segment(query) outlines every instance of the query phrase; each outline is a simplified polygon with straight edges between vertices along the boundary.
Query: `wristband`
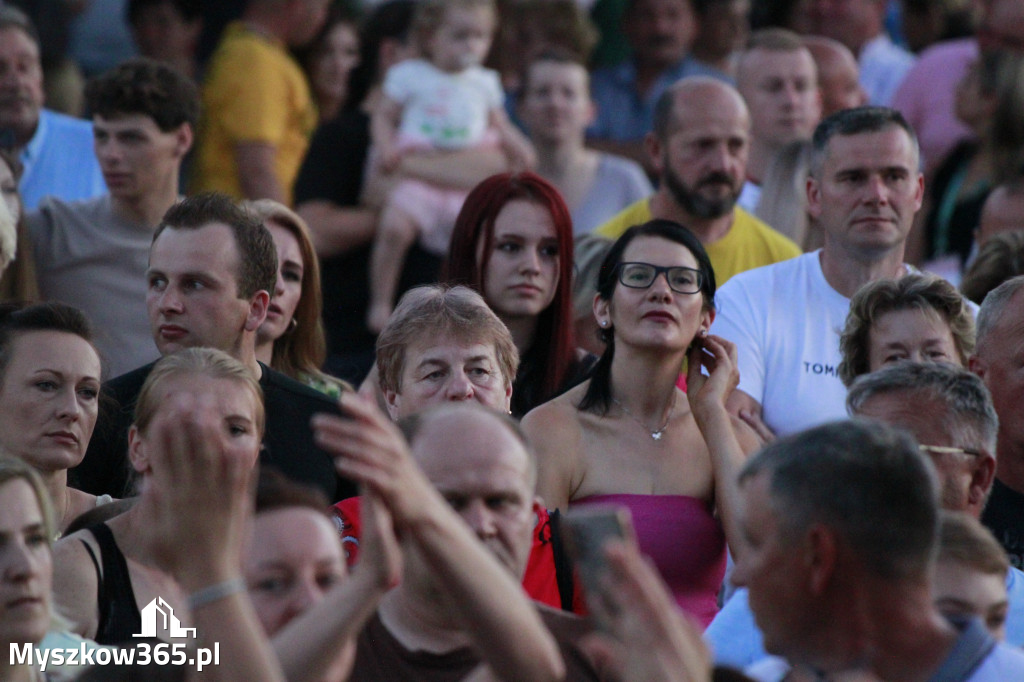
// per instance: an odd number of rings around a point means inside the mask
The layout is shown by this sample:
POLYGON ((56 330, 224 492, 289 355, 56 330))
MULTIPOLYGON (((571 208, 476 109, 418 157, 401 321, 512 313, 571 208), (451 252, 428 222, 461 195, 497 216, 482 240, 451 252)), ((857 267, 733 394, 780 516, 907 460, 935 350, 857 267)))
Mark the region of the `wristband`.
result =
POLYGON ((188 599, 188 603, 190 610, 194 611, 202 607, 234 594, 242 592, 246 590, 246 583, 241 577, 211 585, 196 591, 189 595, 188 599))

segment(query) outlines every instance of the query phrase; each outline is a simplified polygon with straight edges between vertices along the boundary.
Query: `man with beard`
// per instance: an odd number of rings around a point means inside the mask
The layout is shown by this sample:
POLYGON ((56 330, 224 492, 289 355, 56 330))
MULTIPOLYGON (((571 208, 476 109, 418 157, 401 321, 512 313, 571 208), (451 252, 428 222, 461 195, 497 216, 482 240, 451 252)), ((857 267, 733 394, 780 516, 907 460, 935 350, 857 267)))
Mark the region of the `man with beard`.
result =
POLYGON ((807 189, 808 211, 824 233, 824 247, 819 251, 740 275, 718 290, 715 333, 736 343, 741 381, 729 400, 730 409, 756 427, 766 426, 781 436, 846 416, 845 404, 846 390, 837 373, 840 360, 839 335, 848 313, 850 298, 863 284, 883 278, 897 278, 908 271, 903 261, 906 238, 923 198, 924 180, 918 169, 919 150, 913 129, 897 111, 880 107, 863 107, 839 111, 826 119, 815 129, 807 189))
POLYGON ((728 84, 707 77, 692 77, 681 80, 662 95, 655 108, 653 131, 646 136, 644 144, 659 178, 658 189, 655 194, 631 205, 596 230, 598 235, 615 239, 629 227, 655 219, 672 220, 690 229, 700 240, 708 253, 719 285, 738 273, 798 256, 800 251, 796 244, 737 206, 736 202, 745 180, 749 144, 750 116, 742 97, 728 84))

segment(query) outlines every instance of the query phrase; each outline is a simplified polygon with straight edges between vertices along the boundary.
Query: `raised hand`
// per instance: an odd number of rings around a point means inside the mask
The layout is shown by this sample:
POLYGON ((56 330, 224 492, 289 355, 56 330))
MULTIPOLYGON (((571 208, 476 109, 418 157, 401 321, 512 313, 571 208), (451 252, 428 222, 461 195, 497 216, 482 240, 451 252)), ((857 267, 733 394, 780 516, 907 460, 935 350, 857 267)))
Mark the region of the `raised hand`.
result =
POLYGON ((340 405, 347 418, 323 414, 317 415, 312 422, 316 444, 335 457, 335 466, 341 475, 361 483, 377 496, 392 516, 397 531, 419 519, 424 509, 424 501, 440 496, 413 460, 405 440, 397 426, 371 401, 361 396, 347 392, 341 396, 340 405))
POLYGON ((602 621, 609 629, 609 633, 592 636, 584 641, 584 647, 604 671, 613 678, 627 682, 705 682, 711 680, 711 654, 702 639, 699 628, 680 612, 654 567, 639 552, 635 545, 628 542, 610 541, 605 548, 609 568, 601 598, 595 601, 601 610, 602 621))

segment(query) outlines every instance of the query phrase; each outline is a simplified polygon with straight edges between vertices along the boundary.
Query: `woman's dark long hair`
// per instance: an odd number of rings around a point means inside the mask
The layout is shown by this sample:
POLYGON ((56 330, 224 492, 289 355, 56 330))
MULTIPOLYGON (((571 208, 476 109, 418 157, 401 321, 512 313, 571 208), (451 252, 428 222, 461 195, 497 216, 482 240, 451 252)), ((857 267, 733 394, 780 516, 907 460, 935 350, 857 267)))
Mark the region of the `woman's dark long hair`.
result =
POLYGON ((534 339, 529 349, 521 349, 524 360, 513 391, 513 413, 519 415, 555 396, 563 388, 575 359, 575 345, 573 337, 572 295, 573 231, 570 213, 557 188, 533 172, 499 174, 489 177, 476 186, 468 196, 456 221, 448 259, 442 274, 442 281, 452 284, 464 284, 484 295, 484 278, 493 249, 495 219, 507 204, 516 200, 525 200, 543 207, 550 213, 557 237, 559 272, 553 302, 539 314, 534 339), (482 253, 481 261, 477 261, 477 253, 482 253))
MULTIPOLYGON (((696 259, 701 276, 701 292, 706 310, 715 310, 714 297, 716 289, 715 275, 709 258, 701 242, 691 231, 679 224, 668 220, 657 219, 628 228, 614 244, 602 263, 598 276, 597 293, 602 300, 610 301, 618 284, 618 269, 625 251, 629 244, 638 237, 658 237, 681 244, 689 250, 696 259)), ((606 349, 593 368, 587 390, 578 406, 580 410, 593 412, 603 415, 609 410, 612 396, 610 379, 614 350, 614 328, 600 328, 601 339, 606 343, 606 349)))

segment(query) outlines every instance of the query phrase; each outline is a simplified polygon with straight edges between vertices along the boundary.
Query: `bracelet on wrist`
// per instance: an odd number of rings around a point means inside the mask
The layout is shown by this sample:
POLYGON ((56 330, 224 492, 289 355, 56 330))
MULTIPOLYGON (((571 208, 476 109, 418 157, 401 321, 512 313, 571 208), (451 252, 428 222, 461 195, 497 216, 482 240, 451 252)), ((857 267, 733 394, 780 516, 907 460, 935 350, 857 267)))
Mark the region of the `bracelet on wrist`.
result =
POLYGON ((207 586, 190 594, 188 598, 188 603, 190 610, 194 611, 202 607, 227 597, 246 590, 246 582, 241 578, 236 578, 207 586))

